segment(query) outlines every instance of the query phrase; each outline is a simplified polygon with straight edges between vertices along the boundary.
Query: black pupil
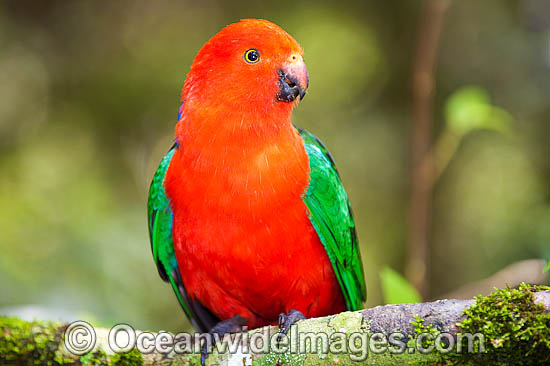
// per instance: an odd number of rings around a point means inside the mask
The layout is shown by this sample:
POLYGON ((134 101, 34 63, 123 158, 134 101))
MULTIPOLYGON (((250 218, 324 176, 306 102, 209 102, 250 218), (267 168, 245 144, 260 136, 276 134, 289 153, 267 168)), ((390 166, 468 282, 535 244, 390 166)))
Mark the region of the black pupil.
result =
POLYGON ((258 58, 259 57, 257 52, 255 51, 249 51, 247 57, 248 60, 252 62, 256 61, 258 58))

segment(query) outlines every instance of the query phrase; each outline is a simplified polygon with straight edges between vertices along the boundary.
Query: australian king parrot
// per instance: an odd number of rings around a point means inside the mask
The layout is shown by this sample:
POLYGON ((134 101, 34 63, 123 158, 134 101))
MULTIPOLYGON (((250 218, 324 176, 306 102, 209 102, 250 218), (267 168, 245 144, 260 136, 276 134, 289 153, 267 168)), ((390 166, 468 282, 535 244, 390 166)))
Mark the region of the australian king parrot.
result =
POLYGON ((183 86, 174 144, 161 161, 150 186, 148 205, 148 221, 152 252, 161 278, 170 283, 185 313, 198 331, 222 334, 237 331, 244 324, 251 328, 278 323, 284 333, 298 319, 322 316, 361 308, 367 296, 354 221, 347 196, 331 156, 321 141, 308 131, 295 127, 291 121, 291 112, 307 91, 309 80, 302 49, 295 39, 277 25, 265 20, 245 19, 224 28, 206 43, 196 56, 183 86))

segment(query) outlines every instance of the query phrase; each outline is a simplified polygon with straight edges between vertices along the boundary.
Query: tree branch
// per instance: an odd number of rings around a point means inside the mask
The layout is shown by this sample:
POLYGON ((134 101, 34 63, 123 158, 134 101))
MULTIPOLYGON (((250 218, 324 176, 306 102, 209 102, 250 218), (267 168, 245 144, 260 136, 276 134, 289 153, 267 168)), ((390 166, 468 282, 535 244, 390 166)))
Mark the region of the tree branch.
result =
POLYGON ((512 288, 517 287, 523 282, 535 285, 544 285, 548 283, 549 277, 549 273, 545 273, 546 261, 541 259, 529 259, 513 263, 500 270, 494 274, 484 279, 464 285, 450 292, 443 295, 444 298, 467 299, 479 295, 487 295, 491 293, 495 287, 499 288, 503 288, 507 286, 512 288))
POLYGON ((435 83, 435 71, 439 41, 445 14, 450 5, 451 0, 426 0, 418 33, 416 52, 413 62, 412 79, 412 124, 410 137, 411 169, 411 194, 409 208, 409 230, 408 257, 406 267, 407 278, 418 290, 425 299, 430 292, 426 282, 429 248, 430 210, 434 171, 433 164, 432 147, 433 99, 435 83))
MULTIPOLYGON (((538 338, 548 340, 550 320, 550 289, 535 288, 523 285, 518 289, 501 289, 487 297, 480 297, 475 300, 442 300, 425 303, 380 306, 355 312, 347 312, 327 317, 305 320, 291 330, 290 343, 299 346, 301 337, 324 335, 333 342, 336 334, 343 334, 350 342, 347 349, 340 349, 341 353, 332 348, 323 351, 321 347, 323 338, 310 338, 311 343, 304 342, 306 354, 288 352, 281 354, 273 350, 266 352, 256 352, 251 346, 248 354, 240 347, 238 352, 213 353, 207 360, 207 364, 240 365, 260 364, 265 365, 333 365, 355 364, 354 360, 366 356, 369 364, 386 365, 440 363, 447 357, 453 357, 458 365, 469 360, 460 355, 447 356, 436 352, 425 354, 409 351, 417 345, 419 333, 426 332, 433 335, 447 333, 456 340, 458 333, 474 329, 461 327, 484 318, 488 323, 481 327, 486 329, 488 324, 501 326, 504 333, 507 325, 505 320, 494 320, 508 311, 517 311, 510 326, 515 326, 518 333, 538 329, 539 334, 529 333, 533 338, 511 340, 510 349, 505 348, 508 344, 506 339, 510 334, 490 335, 491 339, 485 339, 487 353, 468 357, 497 357, 500 348, 506 350, 505 355, 512 355, 516 352, 525 352, 525 345, 536 350, 529 356, 536 362, 540 362, 540 357, 549 357, 550 351, 548 342, 538 342, 538 338), (375 333, 382 333, 388 336, 393 332, 399 332, 404 335, 405 353, 393 353, 388 350, 377 355, 373 345, 375 333), (363 343, 357 348, 358 341, 366 341, 370 343, 363 343), (319 348, 311 348, 315 343, 319 348), (353 341, 356 346, 352 349, 353 341)), ((109 347, 107 329, 96 329, 97 339, 93 352, 80 356, 70 353, 64 344, 67 325, 48 321, 27 322, 13 318, 0 317, 0 364, 31 364, 120 365, 199 365, 199 354, 164 354, 157 351, 149 354, 142 354, 136 349, 124 354, 114 354, 109 347)), ((277 327, 266 327, 245 333, 251 341, 254 335, 276 338, 277 327)), ((520 360, 530 360, 520 353, 520 360)))

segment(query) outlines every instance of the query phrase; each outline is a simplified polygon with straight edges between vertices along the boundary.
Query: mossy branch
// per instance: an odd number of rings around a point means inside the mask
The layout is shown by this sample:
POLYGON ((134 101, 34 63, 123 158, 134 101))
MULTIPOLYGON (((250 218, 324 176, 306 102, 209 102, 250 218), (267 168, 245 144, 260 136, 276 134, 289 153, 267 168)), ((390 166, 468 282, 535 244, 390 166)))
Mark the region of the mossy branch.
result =
MULTIPOLYGON (((491 295, 470 300, 441 300, 425 303, 380 306, 355 312, 348 312, 326 317, 302 321, 291 332, 302 335, 309 334, 312 338, 305 342, 307 353, 277 353, 275 349, 265 353, 247 353, 241 349, 236 353, 214 353, 207 359, 207 364, 238 365, 350 365, 361 359, 368 364, 385 365, 418 364, 489 364, 496 365, 519 364, 548 364, 550 360, 550 288, 521 285, 519 289, 509 289, 497 290, 491 295), (428 349, 438 335, 447 334, 456 341, 461 333, 479 333, 484 335, 483 345, 478 338, 474 340, 473 349, 476 353, 456 352, 456 347, 449 353, 441 353, 435 350, 426 354, 408 351, 421 346, 428 349), (373 334, 382 333, 388 336, 395 331, 405 335, 404 342, 405 352, 393 352, 397 349, 391 346, 381 353, 373 352, 372 343, 384 344, 373 334), (343 335, 348 342, 347 347, 323 349, 324 335, 333 342, 337 334, 343 335), (429 339, 417 337, 422 333, 433 335, 429 339), (480 346, 486 351, 479 353, 480 346)), ((33 364, 42 365, 185 365, 200 364, 200 357, 196 354, 157 353, 141 354, 136 348, 129 353, 117 354, 112 352, 107 341, 108 329, 96 329, 97 341, 93 352, 80 356, 70 353, 64 345, 64 334, 68 325, 49 321, 26 322, 15 318, 0 317, 0 364, 21 365, 33 364)), ((267 327, 262 329, 249 331, 248 336, 262 333, 270 336, 277 333, 276 327, 267 327)), ((290 343, 298 341, 290 334, 290 343)))

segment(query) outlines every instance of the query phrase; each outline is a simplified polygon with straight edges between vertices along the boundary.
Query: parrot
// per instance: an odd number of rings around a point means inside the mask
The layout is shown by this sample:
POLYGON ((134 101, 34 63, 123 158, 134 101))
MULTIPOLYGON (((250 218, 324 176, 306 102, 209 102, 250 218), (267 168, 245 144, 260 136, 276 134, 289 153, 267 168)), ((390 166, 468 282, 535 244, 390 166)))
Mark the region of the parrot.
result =
POLYGON ((241 330, 244 324, 250 329, 276 324, 286 334, 291 325, 303 319, 361 309, 366 298, 366 286, 354 220, 349 201, 332 156, 320 140, 307 130, 296 127, 291 121, 292 110, 304 97, 309 87, 309 76, 303 57, 304 51, 292 36, 270 21, 259 19, 244 19, 227 26, 209 40, 196 55, 183 85, 174 144, 161 161, 150 185, 148 201, 148 220, 151 248, 160 277, 171 285, 184 312, 198 332, 223 335, 241 330))

